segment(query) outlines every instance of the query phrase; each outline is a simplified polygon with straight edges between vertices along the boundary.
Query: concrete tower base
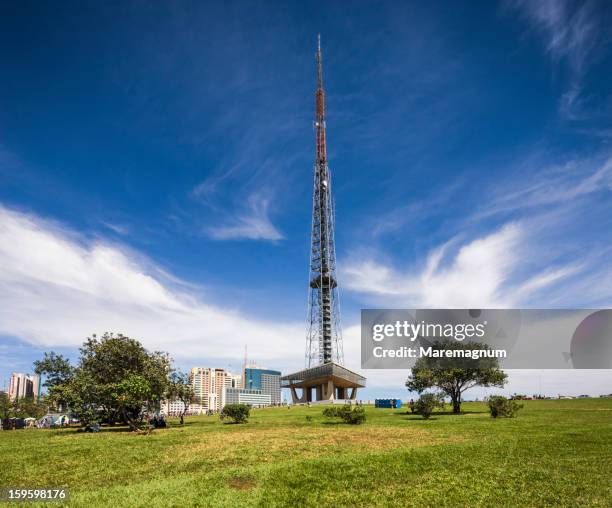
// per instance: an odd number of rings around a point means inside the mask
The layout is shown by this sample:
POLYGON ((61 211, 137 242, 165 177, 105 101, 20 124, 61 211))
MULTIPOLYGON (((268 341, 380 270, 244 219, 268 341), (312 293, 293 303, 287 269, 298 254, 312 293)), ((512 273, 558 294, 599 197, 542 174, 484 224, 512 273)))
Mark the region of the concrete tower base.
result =
POLYGON ((318 401, 332 401, 340 399, 356 400, 357 389, 365 387, 366 378, 335 363, 326 363, 281 377, 281 386, 290 390, 293 403, 304 403, 318 401))

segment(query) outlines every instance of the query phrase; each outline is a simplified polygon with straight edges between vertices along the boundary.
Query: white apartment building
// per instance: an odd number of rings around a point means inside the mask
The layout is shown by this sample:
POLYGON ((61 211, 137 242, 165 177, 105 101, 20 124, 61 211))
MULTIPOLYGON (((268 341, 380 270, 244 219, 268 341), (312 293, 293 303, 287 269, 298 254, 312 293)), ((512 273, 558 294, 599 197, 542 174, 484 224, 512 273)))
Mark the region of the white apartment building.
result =
MULTIPOLYGON (((184 409, 184 403, 179 400, 164 400, 161 404, 160 413, 167 416, 178 416, 182 414, 184 409)), ((193 403, 189 405, 186 415, 202 414, 202 409, 199 404, 193 403)))
POLYGON ((190 378, 195 394, 195 400, 192 408, 197 408, 199 413, 205 413, 208 411, 220 411, 225 404, 225 387, 232 388, 232 375, 223 369, 213 368, 194 367, 190 371, 190 378))
POLYGON ((231 373, 222 369, 214 369, 216 377, 216 391, 218 403, 218 410, 220 411, 226 404, 226 389, 232 387, 233 381, 233 377, 231 373))

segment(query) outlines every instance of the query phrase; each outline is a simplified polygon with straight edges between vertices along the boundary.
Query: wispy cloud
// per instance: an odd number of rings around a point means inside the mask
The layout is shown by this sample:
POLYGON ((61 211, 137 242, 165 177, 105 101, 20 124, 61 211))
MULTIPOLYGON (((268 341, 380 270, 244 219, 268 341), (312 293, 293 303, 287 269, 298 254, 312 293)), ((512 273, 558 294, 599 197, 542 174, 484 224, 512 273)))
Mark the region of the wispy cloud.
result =
MULTIPOLYGON (((287 202, 284 191, 295 177, 295 172, 291 171, 298 159, 303 159, 310 151, 305 150, 301 136, 308 132, 310 125, 310 116, 305 116, 304 107, 312 104, 308 101, 301 101, 299 97, 308 97, 310 90, 304 90, 302 96, 296 94, 293 88, 289 94, 281 92, 291 85, 279 75, 274 73, 262 73, 255 61, 247 59, 242 70, 243 77, 238 84, 224 88, 225 106, 213 120, 203 144, 212 144, 216 139, 223 148, 222 153, 214 156, 212 165, 203 172, 202 179, 193 186, 190 192, 192 211, 196 224, 201 220, 206 221, 206 226, 196 228, 217 240, 247 239, 252 240, 275 241, 282 239, 283 235, 273 223, 271 217, 282 212, 287 202)), ((275 49, 271 46, 264 52, 269 56, 275 49)), ((304 169, 311 166, 303 164, 304 169)))
POLYGON ((179 358, 202 359, 218 363, 228 358, 240 358, 247 333, 250 352, 264 362, 277 363, 294 357, 298 366, 301 359, 292 354, 303 336, 303 324, 271 322, 251 317, 237 309, 203 299, 193 287, 167 275, 164 270, 138 253, 120 244, 88 239, 60 224, 44 220, 38 216, 0 207, 0 334, 16 337, 42 347, 75 347, 89 334, 109 330, 124 333, 142 340, 147 347, 164 350, 179 358))
POLYGON ((114 223, 105 221, 101 221, 102 225, 106 227, 108 229, 119 235, 123 236, 128 235, 130 231, 128 227, 124 225, 114 223))
POLYGON ((235 240, 239 239, 258 240, 267 240, 276 241, 285 238, 282 234, 272 223, 268 215, 269 203, 269 199, 263 197, 259 195, 251 195, 248 200, 248 210, 247 214, 238 216, 230 220, 229 223, 216 227, 211 227, 206 230, 209 235, 214 239, 219 240, 235 240))
MULTIPOLYGON (((201 229, 212 238, 218 240, 229 240, 242 239, 276 241, 285 237, 272 222, 271 215, 280 211, 285 203, 282 191, 290 179, 288 171, 280 171, 294 166, 297 156, 293 153, 288 153, 278 149, 275 154, 268 144, 271 141, 264 136, 265 130, 254 120, 254 124, 246 128, 237 136, 242 140, 229 156, 224 158, 212 172, 191 190, 191 195, 198 207, 196 216, 206 215, 206 223, 221 224, 217 226, 207 226, 201 229), (276 183, 271 187, 270 182, 276 183)), ((282 135, 290 138, 296 134, 287 132, 295 128, 295 122, 291 121, 286 125, 275 125, 273 138, 281 136, 280 132, 285 131, 282 135)))
POLYGON ((579 2, 576 8, 571 8, 577 3, 564 0, 543 0, 535 2, 527 0, 514 0, 507 3, 520 11, 534 27, 544 35, 546 51, 556 60, 567 58, 574 71, 578 73, 582 72, 589 55, 595 44, 598 30, 598 24, 593 2, 579 2))
POLYGON ((475 216, 480 217, 506 212, 558 205, 570 206, 574 200, 599 192, 612 192, 612 157, 607 156, 588 159, 571 159, 563 163, 554 164, 537 161, 528 161, 519 173, 513 175, 513 181, 497 187, 503 188, 493 194, 491 199, 484 203, 475 216))
POLYGON ((571 2, 564 0, 542 0, 538 1, 522 0, 508 0, 505 5, 516 10, 525 18, 532 28, 542 35, 546 51, 555 62, 566 61, 572 74, 569 89, 562 95, 559 105, 559 112, 569 118, 574 118, 583 100, 582 80, 598 43, 601 30, 601 23, 594 2, 571 2))

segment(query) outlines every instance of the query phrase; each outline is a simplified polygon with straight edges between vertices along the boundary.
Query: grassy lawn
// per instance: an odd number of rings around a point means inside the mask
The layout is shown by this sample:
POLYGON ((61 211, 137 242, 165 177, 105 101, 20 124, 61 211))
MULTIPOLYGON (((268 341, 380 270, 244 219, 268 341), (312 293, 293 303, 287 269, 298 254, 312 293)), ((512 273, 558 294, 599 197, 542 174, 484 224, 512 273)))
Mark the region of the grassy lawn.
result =
POLYGON ((399 410, 367 408, 367 422, 359 427, 328 423, 321 415, 322 407, 254 410, 248 425, 224 425, 215 417, 190 417, 182 428, 176 424, 147 436, 134 435, 122 429, 104 429, 100 434, 80 434, 71 429, 0 432, 0 486, 37 487, 68 487, 71 491, 70 506, 114 505, 118 506, 435 506, 612 506, 612 399, 583 399, 579 400, 527 401, 516 419, 491 419, 483 403, 465 403, 465 415, 435 414, 429 422, 399 410))

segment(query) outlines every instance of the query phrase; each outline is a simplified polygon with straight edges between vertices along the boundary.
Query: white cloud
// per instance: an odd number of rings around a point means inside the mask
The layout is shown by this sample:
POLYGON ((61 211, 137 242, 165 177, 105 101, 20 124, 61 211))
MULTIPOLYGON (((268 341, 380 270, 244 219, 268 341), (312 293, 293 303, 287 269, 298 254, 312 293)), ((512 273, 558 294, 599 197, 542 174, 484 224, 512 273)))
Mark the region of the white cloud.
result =
POLYGON ((169 351, 174 357, 181 358, 217 360, 241 358, 244 344, 248 342, 250 354, 264 362, 287 364, 294 360, 297 368, 301 362, 301 355, 295 355, 296 343, 301 351, 304 338, 303 324, 269 322, 247 316, 241 312, 204 301, 192 292, 190 287, 165 274, 161 269, 135 252, 119 245, 88 240, 61 226, 35 216, 0 207, 0 334, 13 336, 44 347, 78 346, 91 333, 110 331, 121 332, 139 339, 149 348, 169 351))
POLYGON ((346 263, 342 272, 344 284, 349 290, 408 307, 454 307, 459 308, 472 307, 495 308, 512 306, 532 293, 575 272, 576 267, 562 267, 555 270, 547 270, 525 278, 519 282, 510 278, 520 265, 525 254, 524 243, 527 235, 524 225, 517 223, 509 223, 494 233, 473 240, 459 247, 453 256, 448 253, 453 244, 458 244, 459 238, 431 251, 424 266, 411 267, 405 271, 398 270, 370 259, 346 263))
POLYGON ((241 239, 258 240, 267 240, 276 241, 285 238, 282 234, 272 223, 268 215, 269 200, 259 195, 253 195, 249 197, 248 204, 249 211, 245 214, 237 216, 224 225, 207 229, 207 233, 214 239, 221 240, 241 239))

